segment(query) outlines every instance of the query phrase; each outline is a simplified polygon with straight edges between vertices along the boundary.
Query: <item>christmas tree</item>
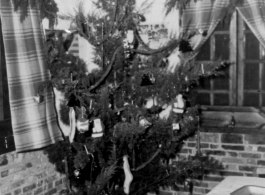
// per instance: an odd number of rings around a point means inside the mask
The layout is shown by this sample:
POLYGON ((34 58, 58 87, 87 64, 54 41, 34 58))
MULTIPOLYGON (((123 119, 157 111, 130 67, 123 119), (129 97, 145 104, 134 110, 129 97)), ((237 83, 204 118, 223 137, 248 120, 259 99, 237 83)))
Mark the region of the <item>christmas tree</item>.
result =
POLYGON ((140 23, 145 20, 144 14, 135 8, 135 0, 98 0, 95 5, 101 14, 94 13, 85 14, 81 3, 74 16, 66 15, 62 17, 71 21, 71 28, 67 30, 51 31, 46 36, 46 60, 52 77, 50 81, 40 86, 40 94, 51 85, 65 95, 65 101, 61 102, 61 121, 71 127, 71 132, 65 136, 65 140, 57 143, 46 149, 50 161, 56 165, 57 170, 67 175, 69 192, 74 194, 141 194, 157 191, 161 185, 168 185, 177 187, 178 184, 183 184, 190 178, 199 178, 203 172, 203 163, 199 157, 179 160, 172 163, 170 159, 174 159, 183 145, 183 141, 196 133, 199 122, 199 106, 195 104, 194 91, 199 79, 203 77, 219 74, 218 67, 224 65, 219 62, 202 65, 192 64, 189 58, 193 53, 188 39, 197 33, 206 34, 197 29, 192 32, 184 33, 177 39, 170 40, 167 45, 157 49, 152 49, 142 39, 140 35, 140 23), (85 61, 67 52, 74 38, 74 34, 78 34, 95 47, 95 63, 102 67, 99 71, 87 72, 85 61), (180 51, 181 63, 172 71, 167 70, 169 56, 176 50, 180 51), (151 105, 146 106, 148 100, 151 105))

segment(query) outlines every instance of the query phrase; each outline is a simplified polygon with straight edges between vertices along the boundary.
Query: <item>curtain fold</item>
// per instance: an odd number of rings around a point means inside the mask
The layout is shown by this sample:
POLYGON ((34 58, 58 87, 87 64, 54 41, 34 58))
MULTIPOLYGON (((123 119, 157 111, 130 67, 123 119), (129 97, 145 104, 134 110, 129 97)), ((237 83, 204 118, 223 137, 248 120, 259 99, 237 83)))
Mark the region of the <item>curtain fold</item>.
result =
POLYGON ((261 44, 265 47, 265 1, 263 0, 254 0, 256 1, 250 0, 244 0, 244 4, 242 6, 238 6, 237 9, 239 13, 243 19, 244 20, 255 35, 261 44))
POLYGON ((2 28, 5 50, 10 103, 13 130, 16 148, 16 151, 19 152, 41 148, 49 145, 63 139, 62 135, 57 123, 53 102, 53 96, 51 92, 46 92, 44 102, 39 104, 34 101, 34 97, 37 94, 39 85, 43 82, 49 80, 49 73, 45 64, 45 59, 43 39, 43 34, 41 26, 41 21, 39 17, 39 12, 35 9, 28 8, 28 16, 22 23, 20 20, 20 11, 14 12, 14 8, 10 0, 1 0, 0 5, 2 28))
POLYGON ((202 36, 201 34, 197 34, 191 38, 190 42, 192 47, 195 52, 196 53, 212 34, 220 21, 223 20, 224 17, 226 13, 226 9, 229 3, 229 0, 203 0, 201 1, 190 1, 190 2, 183 11, 181 19, 181 33, 187 33, 192 32, 199 29, 207 32, 207 36, 202 36))

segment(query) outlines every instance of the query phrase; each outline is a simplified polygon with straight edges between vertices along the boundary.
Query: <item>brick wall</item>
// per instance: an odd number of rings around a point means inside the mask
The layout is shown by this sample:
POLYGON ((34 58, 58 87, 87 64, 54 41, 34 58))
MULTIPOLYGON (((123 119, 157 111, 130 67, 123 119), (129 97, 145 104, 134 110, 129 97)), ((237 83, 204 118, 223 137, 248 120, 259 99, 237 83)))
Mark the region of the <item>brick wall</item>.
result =
MULTIPOLYGON (((194 184, 193 195, 205 195, 227 176, 236 176, 259 177, 265 177, 265 132, 250 129, 237 132, 232 129, 225 129, 216 131, 216 129, 204 129, 201 133, 201 150, 203 156, 208 156, 216 161, 217 164, 221 165, 214 171, 218 171, 215 173, 211 173, 204 176, 203 180, 197 181, 194 184)), ((196 147, 196 136, 186 141, 180 153, 180 158, 182 158, 195 155, 197 150, 196 147)), ((184 190, 177 192, 174 191, 169 188, 162 191, 164 195, 189 195, 189 193, 184 190)))
POLYGON ((55 169, 54 165, 50 164, 47 157, 44 153, 40 150, 36 151, 24 153, 19 153, 13 152, 6 154, 0 156, 0 195, 43 195, 62 194, 66 193, 65 183, 65 179, 64 175, 57 173, 55 169))

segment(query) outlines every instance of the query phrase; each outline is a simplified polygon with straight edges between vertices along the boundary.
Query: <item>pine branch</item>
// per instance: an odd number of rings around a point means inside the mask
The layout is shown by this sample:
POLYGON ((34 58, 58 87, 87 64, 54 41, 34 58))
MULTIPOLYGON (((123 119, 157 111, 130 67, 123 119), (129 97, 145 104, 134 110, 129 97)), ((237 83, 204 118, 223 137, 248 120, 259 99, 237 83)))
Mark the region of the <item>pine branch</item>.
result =
POLYGON ((138 54, 147 55, 151 55, 155 54, 160 53, 166 50, 172 50, 176 48, 179 44, 179 41, 176 40, 166 46, 155 50, 150 50, 149 48, 149 51, 143 50, 132 49, 132 51, 138 54))
POLYGON ((138 168, 131 170, 134 171, 138 171, 144 168, 145 167, 154 160, 161 151, 161 147, 158 149, 157 150, 151 158, 147 161, 141 165, 137 167, 138 168))
POLYGON ((172 175, 168 175, 155 182, 152 183, 142 188, 131 194, 131 195, 136 194, 139 192, 141 192, 141 191, 146 189, 152 186, 160 183, 166 179, 171 178, 169 177, 176 175, 174 174, 170 174, 172 175))
POLYGON ((115 9, 113 18, 111 27, 109 35, 110 34, 112 34, 115 22, 116 22, 118 7, 118 0, 115 0, 115 9))
POLYGON ((112 68, 116 58, 117 53, 119 52, 122 47, 123 46, 119 46, 116 50, 113 55, 110 63, 108 67, 107 68, 107 69, 100 79, 97 81, 97 83, 89 88, 89 91, 91 91, 95 89, 104 81, 111 71, 112 68))

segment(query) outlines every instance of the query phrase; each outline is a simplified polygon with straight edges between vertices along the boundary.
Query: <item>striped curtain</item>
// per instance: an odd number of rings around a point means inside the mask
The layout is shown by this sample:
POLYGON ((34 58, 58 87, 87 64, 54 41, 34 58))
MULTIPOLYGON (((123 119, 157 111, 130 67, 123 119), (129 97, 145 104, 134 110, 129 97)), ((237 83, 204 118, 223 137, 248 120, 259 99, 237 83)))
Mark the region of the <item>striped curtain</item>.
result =
POLYGON ((238 6, 237 9, 239 13, 252 31, 263 46, 264 48, 265 46, 265 1, 263 0, 254 0, 256 1, 250 0, 244 0, 244 4, 242 6, 238 6))
POLYGON ((43 33, 41 27, 41 21, 37 10, 29 8, 28 12, 28 16, 22 23, 20 20, 20 11, 14 12, 14 9, 11 0, 0 0, 0 8, 6 61, 8 82, 10 103, 13 130, 16 148, 17 152, 27 151, 44 147, 63 139, 57 123, 53 102, 53 97, 51 92, 45 93, 45 101, 39 104, 34 101, 34 97, 37 94, 39 85, 44 81, 49 80, 49 74, 45 65, 44 54, 43 33))
POLYGON ((198 51, 201 47, 204 44, 214 31, 220 21, 224 18, 228 4, 229 4, 229 0, 204 0, 200 1, 191 1, 186 7, 183 11, 182 17, 181 20, 181 33, 185 33, 200 29, 206 31, 208 35, 204 37, 200 34, 194 35, 190 41, 193 48, 193 50, 198 51))

